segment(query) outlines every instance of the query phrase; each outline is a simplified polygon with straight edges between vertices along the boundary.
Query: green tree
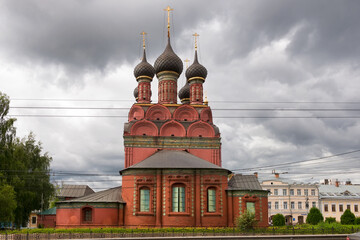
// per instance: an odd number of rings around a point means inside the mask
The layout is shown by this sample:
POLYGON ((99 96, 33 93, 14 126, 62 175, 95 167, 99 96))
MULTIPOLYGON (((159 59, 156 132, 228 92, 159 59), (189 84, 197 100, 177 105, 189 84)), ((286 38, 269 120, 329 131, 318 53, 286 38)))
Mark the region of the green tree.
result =
POLYGON ((272 219, 272 222, 274 226, 284 226, 285 224, 285 219, 284 215, 283 215, 279 213, 279 214, 274 215, 272 219))
POLYGON ((14 219, 14 209, 15 211, 17 205, 16 202, 16 198, 14 188, 11 186, 0 182, 0 222, 12 222, 14 219))
MULTIPOLYGON (((52 196, 54 189, 50 182, 49 167, 52 159, 47 153, 43 154, 41 144, 36 141, 33 133, 21 140, 16 137, 16 130, 14 126, 16 119, 7 117, 10 102, 8 97, 0 92, 0 174, 3 185, 10 185, 15 193, 16 205, 16 209, 6 217, 10 219, 14 218, 14 221, 17 227, 25 225, 32 210, 41 209, 46 209, 48 205, 49 199, 52 196)), ((8 187, 6 191, 11 191, 8 187)))
POLYGON ((306 219, 306 223, 308 223, 314 225, 318 224, 318 223, 323 221, 323 216, 318 208, 314 207, 312 208, 311 208, 309 213, 306 219))
POLYGON ((242 215, 238 217, 237 222, 237 226, 242 230, 249 230, 254 229, 257 223, 257 221, 255 218, 255 214, 248 211, 245 211, 242 215))
POLYGON ((360 225, 360 217, 356 217, 358 218, 355 218, 354 224, 356 225, 360 225))
POLYGON ((343 214, 340 219, 341 219, 341 224, 348 225, 354 224, 355 219, 355 215, 348 209, 347 208, 343 214))

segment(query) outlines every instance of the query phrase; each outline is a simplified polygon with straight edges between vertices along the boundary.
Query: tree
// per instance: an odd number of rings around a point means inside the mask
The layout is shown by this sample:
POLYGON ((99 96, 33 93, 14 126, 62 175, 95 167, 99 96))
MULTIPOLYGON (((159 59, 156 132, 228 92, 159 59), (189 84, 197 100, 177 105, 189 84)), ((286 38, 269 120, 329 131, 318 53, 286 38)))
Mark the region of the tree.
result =
POLYGON ((354 224, 355 219, 355 215, 348 209, 347 208, 343 214, 340 219, 341 219, 341 224, 348 225, 354 224))
POLYGON ((11 197, 15 196, 16 202, 14 211, 12 204, 12 211, 9 210, 4 218, 13 219, 17 227, 25 225, 32 210, 47 208, 49 199, 53 193, 54 189, 50 181, 50 177, 49 173, 51 158, 47 153, 43 154, 41 144, 36 141, 33 133, 21 140, 16 137, 16 130, 13 125, 16 119, 7 117, 10 102, 8 97, 0 92, 0 169, 1 185, 4 190, 9 193, 11 197))
POLYGON ((257 223, 257 220, 255 218, 255 214, 248 211, 245 211, 242 215, 238 217, 237 222, 238 227, 242 230, 249 230, 254 229, 257 223))
POLYGON ((280 214, 277 214, 272 217, 272 221, 274 226, 284 226, 285 224, 285 219, 284 215, 283 215, 279 213, 280 214))
POLYGON ((310 211, 306 219, 306 222, 313 225, 319 224, 318 223, 323 221, 323 216, 318 208, 314 207, 313 206, 310 210, 310 211))
POLYGON ((360 217, 356 217, 358 218, 355 218, 354 224, 356 225, 360 225, 360 217))
POLYGON ((16 198, 14 188, 11 186, 0 182, 0 222, 12 222, 14 219, 14 209, 15 211, 17 205, 16 202, 16 198))

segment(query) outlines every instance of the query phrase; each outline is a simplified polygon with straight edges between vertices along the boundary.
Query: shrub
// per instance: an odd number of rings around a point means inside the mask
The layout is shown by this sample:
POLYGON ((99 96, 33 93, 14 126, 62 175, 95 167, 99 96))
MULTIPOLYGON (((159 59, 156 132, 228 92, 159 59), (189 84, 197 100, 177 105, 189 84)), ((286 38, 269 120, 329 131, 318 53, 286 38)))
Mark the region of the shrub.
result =
POLYGON ((276 226, 284 226, 285 224, 285 219, 284 215, 283 215, 279 213, 279 214, 274 215, 272 219, 273 225, 276 226))
POLYGON ((335 223, 336 222, 336 218, 331 217, 327 217, 325 220, 325 223, 332 224, 330 223, 335 223))
POLYGON ((360 217, 356 217, 358 218, 355 218, 354 224, 356 225, 360 225, 360 217))
POLYGON ((341 217, 341 224, 348 225, 354 224, 355 219, 355 215, 348 209, 347 208, 341 217))
POLYGON ((237 222, 237 226, 242 230, 247 230, 254 229, 257 223, 257 220, 255 218, 255 214, 248 212, 250 211, 245 211, 242 215, 238 217, 237 222))
POLYGON ((311 208, 309 213, 306 219, 306 223, 308 223, 312 225, 314 225, 318 224, 318 223, 323 221, 323 216, 318 208, 314 207, 312 208, 311 208))

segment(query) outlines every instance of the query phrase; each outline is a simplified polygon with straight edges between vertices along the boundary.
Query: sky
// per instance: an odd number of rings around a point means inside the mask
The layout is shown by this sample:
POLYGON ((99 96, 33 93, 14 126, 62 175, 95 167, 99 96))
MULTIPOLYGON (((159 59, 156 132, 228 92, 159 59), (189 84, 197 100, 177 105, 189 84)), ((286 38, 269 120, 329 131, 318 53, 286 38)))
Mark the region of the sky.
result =
MULTIPOLYGON (((146 47, 148 62, 153 64, 166 46, 166 13, 163 9, 169 6, 175 10, 171 12, 171 40, 173 49, 181 59, 193 61, 194 53, 194 32, 199 34, 199 61, 209 72, 203 87, 213 111, 214 122, 220 129, 222 141, 222 167, 244 174, 259 172, 259 176, 265 178, 274 170, 280 173, 282 177, 304 182, 317 182, 326 178, 360 183, 360 102, 359 90, 360 86, 360 2, 356 0, 285 0, 220 1, 210 0, 154 0, 119 1, 115 0, 18 0, 0 0, 0 91, 8 95, 11 101, 9 115, 16 117, 17 136, 25 138, 31 131, 41 143, 43 148, 53 159, 51 166, 53 173, 52 179, 59 184, 87 184, 96 190, 122 184, 118 171, 124 167, 123 125, 127 120, 128 111, 134 102, 133 90, 137 85, 133 72, 134 67, 140 62, 142 47, 141 31, 146 31, 146 47), (69 175, 58 175, 65 171, 74 173, 69 175)), ((153 102, 157 102, 157 81, 156 76, 152 82, 153 102)), ((184 71, 177 81, 179 89, 185 84, 184 71)))

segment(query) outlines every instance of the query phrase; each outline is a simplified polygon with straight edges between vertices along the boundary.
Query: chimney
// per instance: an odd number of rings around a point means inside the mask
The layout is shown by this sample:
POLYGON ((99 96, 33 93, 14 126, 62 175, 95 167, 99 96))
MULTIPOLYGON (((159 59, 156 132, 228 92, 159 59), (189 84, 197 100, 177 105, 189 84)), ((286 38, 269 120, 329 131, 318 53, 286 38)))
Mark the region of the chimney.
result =
POLYGON ((258 172, 254 172, 254 174, 256 177, 257 179, 258 177, 258 172))
POLYGON ((279 178, 279 173, 275 173, 277 172, 273 173, 275 174, 275 178, 279 178))
POLYGON ((345 183, 345 185, 352 185, 351 181, 349 180, 348 179, 345 183))
POLYGON ((336 187, 339 187, 340 183, 341 182, 337 180, 339 179, 336 179, 335 184, 336 187))
POLYGON ((324 179, 324 183, 325 185, 329 185, 329 180, 328 179, 324 179))

